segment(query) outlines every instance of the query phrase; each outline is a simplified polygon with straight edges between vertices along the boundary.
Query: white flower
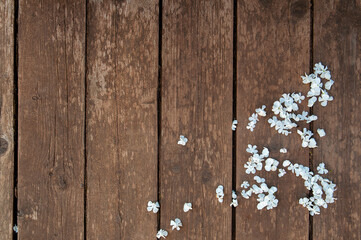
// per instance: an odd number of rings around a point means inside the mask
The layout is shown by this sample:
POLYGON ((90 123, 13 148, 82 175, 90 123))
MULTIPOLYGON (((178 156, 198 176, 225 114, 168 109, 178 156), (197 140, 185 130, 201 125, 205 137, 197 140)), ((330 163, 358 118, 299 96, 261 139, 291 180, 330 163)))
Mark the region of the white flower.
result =
POLYGON ((295 102, 297 103, 301 103, 305 98, 301 93, 292 93, 291 95, 295 102))
POLYGON ((230 204, 231 208, 233 205, 233 207, 237 207, 238 205, 237 195, 235 191, 233 189, 232 192, 232 203, 230 204))
POLYGON ((249 189, 248 191, 242 190, 241 194, 245 199, 249 199, 249 198, 252 194, 253 193, 253 189, 249 189))
POLYGON ((314 75, 316 74, 313 74, 307 75, 305 72, 305 76, 301 76, 302 79, 304 84, 306 84, 311 83, 316 76, 314 75))
POLYGON ((216 195, 219 202, 222 203, 223 201, 224 194, 223 190, 223 186, 221 185, 219 185, 216 190, 216 195))
POLYGON ((308 144, 308 148, 316 148, 317 146, 317 144, 314 138, 310 138, 308 144))
POLYGON ((246 129, 249 129, 252 133, 254 129, 256 124, 255 122, 249 122, 247 126, 246 125, 246 129))
POLYGON ((263 117, 266 116, 266 111, 265 110, 266 106, 264 105, 263 104, 261 108, 258 108, 255 110, 258 115, 263 117))
POLYGON ((317 129, 317 132, 320 137, 324 137, 326 134, 324 130, 325 129, 317 129))
POLYGON ((175 229, 179 231, 180 229, 181 226, 182 228, 182 223, 180 219, 179 218, 175 218, 175 220, 171 220, 170 223, 171 227, 172 225, 172 230, 173 230, 175 229))
POLYGON ((179 145, 181 145, 185 146, 188 141, 188 140, 185 136, 181 135, 180 136, 180 140, 178 142, 179 145))
POLYGON ((320 74, 322 79, 323 78, 329 80, 331 78, 331 74, 330 73, 327 69, 327 65, 326 67, 323 66, 321 62, 315 64, 314 70, 316 74, 320 74))
POLYGON ((160 229, 156 235, 156 236, 159 240, 161 237, 165 238, 168 234, 168 232, 166 230, 160 229))
POLYGON ((262 153, 260 157, 263 158, 268 157, 269 156, 269 152, 268 148, 264 147, 262 151, 262 153))
POLYGON ((325 91, 322 91, 322 93, 321 95, 318 99, 321 104, 321 106, 327 106, 328 101, 332 101, 333 99, 333 97, 328 95, 329 94, 325 91))
POLYGON ((313 97, 309 99, 308 102, 308 107, 312 107, 317 100, 317 97, 313 97))
POLYGON ((255 145, 252 146, 251 144, 248 144, 248 148, 246 150, 247 152, 253 154, 257 154, 258 153, 257 148, 257 146, 255 145))
POLYGON ((248 181, 243 181, 243 184, 242 182, 241 187, 246 189, 250 186, 249 185, 248 181))
POLYGON ((256 171, 256 165, 255 167, 254 163, 248 162, 245 164, 244 165, 245 169, 246 167, 246 173, 248 174, 252 173, 253 175, 256 171))
POLYGON ((287 172, 283 169, 279 169, 279 172, 278 177, 281 177, 285 175, 286 173, 287 172))
POLYGON ((232 199, 232 201, 230 205, 231 207, 234 206, 232 207, 237 207, 238 205, 238 200, 236 199, 232 199))
POLYGON ((282 165, 284 166, 282 167, 286 167, 292 164, 291 163, 289 160, 285 160, 282 165))
POLYGON ((232 128, 231 126, 233 132, 234 131, 235 131, 238 123, 237 119, 236 121, 235 119, 232 123, 232 128))
POLYGON ((325 168, 325 164, 324 163, 320 163, 317 168, 318 173, 321 174, 327 174, 328 172, 329 171, 325 168))
POLYGON ((149 200, 147 210, 148 212, 153 211, 153 213, 157 213, 159 210, 160 205, 159 204, 158 202, 154 202, 154 204, 151 200, 150 202, 149 200))
POLYGON ((192 209, 192 203, 185 203, 183 207, 183 211, 186 212, 187 212, 192 209))
POLYGON ((260 176, 254 176, 254 180, 258 183, 264 183, 265 181, 265 179, 263 178, 258 177, 260 176))
POLYGON ((332 85, 334 84, 334 81, 333 80, 329 80, 329 81, 325 83, 325 88, 326 90, 330 90, 332 85))
POLYGON ((280 151, 280 153, 287 153, 287 149, 285 148, 281 148, 280 151))
POLYGON ((13 226, 13 231, 16 233, 18 233, 18 226, 16 225, 13 226))
POLYGON ((279 163, 278 161, 272 158, 268 158, 265 162, 266 163, 265 168, 266 171, 276 171, 277 169, 277 167, 279 163))

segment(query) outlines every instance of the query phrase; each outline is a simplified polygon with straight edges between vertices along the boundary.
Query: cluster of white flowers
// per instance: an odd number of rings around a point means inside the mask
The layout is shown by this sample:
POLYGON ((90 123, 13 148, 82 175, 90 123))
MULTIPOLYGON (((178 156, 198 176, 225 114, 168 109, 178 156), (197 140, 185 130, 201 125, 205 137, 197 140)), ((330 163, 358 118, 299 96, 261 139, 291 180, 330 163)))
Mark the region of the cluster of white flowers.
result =
POLYGON ((314 138, 312 138, 313 134, 311 131, 304 128, 303 131, 297 130, 297 132, 300 136, 302 141, 302 147, 314 148, 317 147, 317 144, 314 138))
MULTIPOLYGON (((315 215, 320 214, 320 207, 327 208, 327 204, 332 203, 337 199, 333 197, 334 192, 337 186, 328 179, 324 178, 317 174, 315 174, 307 167, 300 164, 293 164, 288 160, 283 161, 283 166, 285 167, 297 176, 301 176, 304 181, 305 187, 312 192, 312 196, 308 198, 306 197, 299 199, 299 203, 304 207, 306 207, 309 211, 310 215, 314 216, 315 215), (323 194, 325 194, 325 198, 323 198, 323 194), (320 182, 321 184, 317 183, 320 182)), ((322 163, 316 168, 320 174, 325 174, 329 171, 324 167, 324 163, 322 163)))
POLYGON ((223 202, 224 194, 223 188, 224 189, 222 185, 219 185, 216 190, 216 196, 219 202, 221 203, 223 202))
POLYGON ((232 192, 232 201, 230 205, 231 207, 234 206, 232 207, 237 207, 238 205, 237 195, 235 191, 233 189, 232 192))
POLYGON ((257 201, 259 202, 256 209, 260 210, 266 207, 267 207, 267 210, 273 209, 273 208, 277 207, 278 203, 278 199, 274 196, 275 192, 277 192, 277 188, 273 186, 270 189, 267 185, 264 178, 259 178, 261 177, 255 175, 254 180, 261 185, 258 186, 254 183, 251 188, 247 191, 246 190, 242 190, 241 194, 245 199, 249 199, 249 198, 253 193, 257 195, 258 195, 258 197, 257 201))
POLYGON ((236 121, 235 119, 232 123, 232 128, 231 126, 233 132, 234 131, 235 131, 238 123, 237 119, 236 121))
POLYGON ((263 166, 263 160, 264 162, 266 157, 267 159, 269 155, 269 151, 267 148, 263 148, 262 153, 260 154, 258 154, 257 146, 256 145, 252 146, 253 145, 248 144, 248 148, 245 150, 249 153, 254 154, 249 158, 248 162, 243 166, 246 168, 246 173, 249 174, 251 173, 254 174, 256 173, 256 170, 261 171, 263 166))
POLYGON ((180 140, 178 142, 179 145, 185 146, 188 141, 188 140, 185 136, 181 135, 180 136, 180 140))
POLYGON ((266 116, 266 112, 265 110, 266 106, 264 105, 263 104, 261 108, 257 108, 253 114, 249 117, 249 122, 246 128, 253 132, 254 129, 257 123, 258 120, 259 122, 258 116, 262 116, 262 117, 266 116))
POLYGON ((329 95, 327 91, 325 90, 330 90, 334 82, 331 78, 331 74, 327 67, 323 66, 322 63, 316 63, 314 67, 314 73, 313 73, 309 75, 305 74, 306 75, 301 77, 303 81, 304 84, 310 84, 310 89, 306 96, 310 98, 308 101, 308 107, 312 107, 316 102, 318 100, 321 104, 321 106, 327 106, 328 102, 333 100, 333 97, 329 95), (327 81, 324 85, 325 89, 322 89, 323 85, 321 79, 325 79, 327 81))

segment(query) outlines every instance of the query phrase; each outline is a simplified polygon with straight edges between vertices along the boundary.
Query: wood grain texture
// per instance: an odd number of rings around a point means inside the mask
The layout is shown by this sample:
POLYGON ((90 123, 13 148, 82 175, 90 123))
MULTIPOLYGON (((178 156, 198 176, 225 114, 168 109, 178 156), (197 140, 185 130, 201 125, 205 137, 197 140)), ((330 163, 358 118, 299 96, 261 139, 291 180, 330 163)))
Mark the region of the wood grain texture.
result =
POLYGON ((232 116, 232 63, 233 1, 173 1, 164 1, 163 6, 162 65, 162 101, 160 175, 160 187, 161 221, 160 228, 167 229, 170 233, 167 239, 231 239, 231 209, 229 205, 231 201, 232 175, 232 132, 231 128, 232 116), (223 185, 226 196, 223 204, 218 203, 215 192, 218 185, 223 185), (170 220, 179 217, 183 223, 182 231, 171 231, 170 220), (186 146, 176 144, 181 134, 186 136, 189 140, 186 146), (187 213, 182 212, 184 202, 191 202, 194 209, 187 213))
MULTIPOLYGON (((280 160, 280 164, 286 159, 308 166, 309 155, 308 150, 301 147, 301 141, 294 128, 292 134, 288 136, 281 135, 273 128, 271 129, 267 120, 273 116, 272 108, 273 102, 279 99, 283 93, 300 92, 307 93, 307 89, 302 83, 300 76, 309 70, 310 7, 307 1, 237 1, 237 30, 237 118, 239 122, 237 130, 237 190, 241 192, 240 186, 244 180, 249 181, 251 185, 257 183, 252 179, 256 175, 265 177, 267 185, 279 188, 276 195, 279 200, 278 208, 270 210, 257 210, 257 197, 254 195, 248 200, 240 196, 240 204, 237 208, 236 215, 236 239, 308 239, 308 212, 298 202, 299 198, 308 194, 308 190, 304 188, 303 181, 291 173, 287 173, 284 177, 278 178, 278 172, 257 171, 255 175, 245 173, 244 165, 248 160, 250 154, 246 152, 247 144, 257 145, 260 152, 266 146, 270 151, 270 157, 280 160), (260 117, 253 133, 246 128, 249 118, 261 105, 266 105, 267 117, 260 117), (288 154, 280 154, 279 149, 283 147, 288 149, 288 154)), ((303 103, 302 108, 307 110, 307 103, 303 103)), ((305 123, 299 127, 308 127, 305 123)))
POLYGON ((14 118, 13 104, 14 74, 13 64, 14 60, 14 0, 6 0, 0 2, 0 86, 0 207, 0 239, 11 239, 12 234, 13 202, 13 191, 14 155, 14 132, 13 128, 14 118))
POLYGON ((19 5, 19 31, 18 35, 19 53, 19 104, 18 127, 19 131, 18 186, 18 215, 19 239, 84 239, 84 204, 83 200, 84 190, 84 114, 85 46, 85 1, 40 1, 20 0, 19 5))
POLYGON ((322 1, 315 1, 314 12, 314 61, 323 63, 329 67, 335 83, 329 93, 334 97, 334 101, 323 107, 318 104, 314 107, 314 113, 320 118, 314 125, 314 129, 321 128, 325 129, 326 136, 318 141, 318 148, 314 152, 313 159, 315 168, 322 161, 330 171, 327 177, 337 185, 335 196, 338 200, 326 209, 321 209, 321 214, 313 218, 313 239, 361 239, 361 195, 360 190, 361 174, 361 116, 360 112, 361 78, 361 1, 322 1))
POLYGON ((88 70, 87 83, 88 87, 87 112, 87 239, 154 239, 157 231, 157 214, 147 212, 147 201, 157 201, 157 97, 158 75, 158 1, 153 0, 145 1, 93 1, 89 2, 88 23, 88 70))

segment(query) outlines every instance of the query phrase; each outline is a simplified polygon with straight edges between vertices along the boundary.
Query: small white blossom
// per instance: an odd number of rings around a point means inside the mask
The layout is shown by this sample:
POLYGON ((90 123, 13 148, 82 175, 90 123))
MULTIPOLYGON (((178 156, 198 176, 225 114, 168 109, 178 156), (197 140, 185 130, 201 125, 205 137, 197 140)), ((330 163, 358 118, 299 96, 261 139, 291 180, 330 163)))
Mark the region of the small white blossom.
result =
POLYGON ((157 213, 159 211, 159 207, 160 207, 159 203, 157 202, 148 201, 148 205, 147 210, 148 212, 153 211, 153 213, 157 213))
POLYGON ((13 231, 16 233, 18 233, 18 226, 16 225, 13 226, 13 231))
POLYGON ((224 196, 223 187, 222 185, 219 185, 216 190, 216 196, 219 202, 222 203, 223 201, 224 196))
POLYGON ((333 100, 333 97, 328 95, 329 94, 325 91, 322 91, 322 93, 320 97, 318 99, 321 104, 321 106, 325 106, 323 107, 327 106, 327 104, 328 102, 333 100))
POLYGON ((325 168, 325 164, 324 163, 320 163, 317 168, 318 173, 321 174, 327 174, 328 172, 329 171, 325 168))
POLYGON ((324 130, 325 129, 317 129, 317 132, 320 137, 324 137, 326 134, 324 130))
POLYGON ((285 160, 282 165, 284 166, 282 167, 287 167, 292 164, 291 163, 289 160, 285 160))
POLYGON ((168 232, 166 230, 160 229, 156 235, 156 236, 159 240, 161 237, 165 238, 168 234, 168 232))
POLYGON ((241 187, 246 189, 250 186, 249 185, 248 181, 243 181, 243 184, 242 182, 241 187))
POLYGON ((263 178, 258 177, 260 176, 254 176, 254 180, 258 183, 264 183, 265 181, 265 179, 263 178))
POLYGON ((280 153, 287 153, 287 149, 285 148, 281 148, 280 151, 280 153))
POLYGON ((249 198, 252 194, 253 193, 253 189, 252 188, 247 191, 243 190, 242 190, 241 194, 243 198, 244 197, 245 199, 249 199, 249 198))
POLYGON ((188 141, 188 140, 185 136, 181 135, 180 136, 180 140, 178 142, 179 145, 185 146, 188 141))
POLYGON ((261 108, 258 108, 255 110, 258 115, 263 117, 266 116, 266 111, 265 110, 266 106, 264 105, 263 104, 261 108))
POLYGON ((257 154, 258 153, 257 148, 257 146, 255 145, 248 144, 248 148, 246 150, 247 152, 253 154, 257 154))
POLYGON ((309 99, 308 102, 308 107, 313 107, 314 103, 317 101, 317 97, 313 97, 309 99))
POLYGON ((277 169, 277 165, 278 167, 279 163, 276 159, 270 158, 269 158, 264 162, 266 163, 265 168, 266 171, 276 171, 277 169))
POLYGON ((286 173, 287 172, 283 169, 279 169, 278 177, 281 177, 285 175, 286 173))
POLYGON ((291 96, 296 103, 301 103, 303 99, 304 101, 305 97, 306 96, 304 96, 300 93, 292 93, 291 96))
POLYGON ((326 90, 330 90, 332 85, 334 84, 334 81, 333 80, 329 80, 329 81, 325 83, 325 88, 326 90))
POLYGON ((237 207, 238 205, 237 195, 235 191, 233 189, 232 192, 232 203, 230 204, 231 208, 233 205, 233 207, 237 207))
POLYGON ((180 219, 179 218, 175 218, 175 220, 171 220, 170 222, 170 226, 172 226, 172 230, 176 229, 178 232, 180 229, 181 226, 182 228, 182 223, 180 219))
POLYGON ((237 119, 236 121, 235 119, 232 123, 232 128, 231 126, 233 132, 234 131, 235 131, 238 123, 237 119))
POLYGON ((186 212, 187 212, 192 209, 192 203, 185 203, 183 207, 183 211, 186 212))

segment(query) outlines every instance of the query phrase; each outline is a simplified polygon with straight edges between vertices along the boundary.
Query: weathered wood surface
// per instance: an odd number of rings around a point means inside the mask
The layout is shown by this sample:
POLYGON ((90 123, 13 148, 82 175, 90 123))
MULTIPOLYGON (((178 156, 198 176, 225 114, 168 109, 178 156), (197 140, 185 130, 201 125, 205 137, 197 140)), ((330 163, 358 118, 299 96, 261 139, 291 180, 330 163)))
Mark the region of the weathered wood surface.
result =
POLYGON ((230 124, 232 120, 232 53, 233 5, 232 1, 177 1, 164 1, 163 10, 161 110, 160 187, 161 221, 159 228, 166 229, 170 232, 168 239, 231 239, 231 210, 229 203, 231 198, 232 180, 232 132, 230 124), (225 203, 220 204, 215 197, 216 186, 222 184, 226 193, 225 203), (170 220, 179 217, 183 223, 182 231, 171 231, 170 220), (187 213, 182 212, 184 202, 192 202, 194 209, 187 213), (185 147, 177 144, 180 135, 185 135, 189 140, 185 147))
MULTIPOLYGON (((0 7, 0 239, 13 239, 13 210, 18 208, 19 239, 154 239, 158 228, 169 230, 168 239, 297 239, 361 239, 360 211, 361 131, 360 121, 361 69, 361 1, 294 0, 284 1, 220 1, 163 0, 159 9, 160 0, 115 1, 111 0, 44 1, 20 0, 18 16, 14 16, 16 3, 12 0, 2 0, 0 7), (279 207, 270 211, 257 209, 256 197, 246 200, 239 196, 239 205, 233 215, 231 206, 232 171, 236 171, 236 191, 241 191, 240 185, 245 180, 253 181, 253 175, 247 175, 243 166, 248 159, 247 144, 269 147, 272 157, 308 165, 311 158, 314 170, 321 161, 331 170, 328 177, 337 184, 336 196, 338 200, 309 221, 308 211, 298 204, 298 199, 308 194, 302 180, 289 173, 279 179, 276 173, 260 172, 268 184, 278 186, 279 207), (312 111, 320 118, 313 124, 313 130, 324 128, 327 135, 320 140, 316 134, 319 147, 309 153, 309 149, 303 149, 298 135, 282 136, 268 126, 272 103, 284 93, 293 92, 307 93, 308 86, 302 84, 300 76, 309 71, 311 60, 329 65, 335 83, 330 92, 334 99, 325 109, 317 104, 312 111), (245 128, 249 116, 263 104, 267 105, 268 116, 260 119, 253 134, 245 128), (235 102, 238 124, 236 135, 236 167, 232 170, 232 109, 235 102), (146 212, 147 202, 159 199, 162 210, 157 214, 146 212), (14 66, 15 20, 18 20, 18 69, 14 66), (215 196, 215 188, 221 184, 225 187, 224 204, 219 204, 215 196), (181 231, 171 231, 170 220, 179 217, 183 223, 181 231), (18 169, 14 164, 14 138, 18 134, 18 169), (176 143, 181 134, 190 139, 185 147, 176 143), (193 211, 183 213, 184 202, 193 202, 193 211), (18 175, 18 190, 14 191, 14 170, 18 175), (232 52, 234 31, 236 35, 236 52, 232 52), (233 77, 236 77, 236 96, 233 96, 233 77), (280 147, 288 148, 288 154, 279 154, 280 147), (18 197, 17 207, 12 204, 15 192, 18 197), (236 6, 237 22, 234 26, 234 2, 236 6), (13 95, 17 80, 18 96, 13 95)), ((302 123, 300 127, 311 127, 302 123)))
POLYGON ((321 214, 313 218, 313 239, 361 239, 361 194, 360 190, 361 174, 361 115, 360 111, 361 87, 361 1, 322 1, 315 1, 314 12, 314 62, 323 61, 331 71, 335 83, 329 92, 334 97, 334 101, 329 103, 326 108, 316 104, 313 111, 321 118, 314 124, 315 128, 323 128, 326 132, 326 136, 318 141, 318 147, 313 156, 315 167, 323 161, 330 170, 329 177, 338 185, 335 193, 337 200, 335 204, 330 204, 328 209, 322 209, 321 214))
POLYGON ((13 198, 14 192, 13 188, 14 158, 14 133, 13 129, 14 117, 13 93, 14 87, 14 33, 14 0, 6 0, 4 1, 0 1, 0 81, 0 207, 0 239, 11 239, 12 234, 13 214, 13 198))
MULTIPOLYGON (((255 175, 245 173, 244 165, 248 160, 250 154, 246 152, 247 144, 257 145, 260 152, 266 146, 270 151, 270 156, 280 161, 280 166, 282 169, 282 161, 286 159, 308 166, 309 156, 308 149, 303 149, 298 135, 295 131, 289 136, 280 135, 274 128, 270 128, 268 121, 272 116, 272 103, 279 99, 283 93, 300 92, 307 93, 307 87, 303 85, 300 76, 309 70, 310 48, 310 7, 308 1, 238 1, 237 10, 237 95, 237 118, 239 122, 237 130, 237 190, 240 191, 240 186, 244 180, 249 181, 251 185, 257 183, 252 179, 256 175, 265 177, 267 185, 279 188, 276 195, 279 200, 278 207, 269 211, 265 210, 257 210, 257 196, 253 196, 247 200, 240 196, 240 204, 236 212, 236 239, 308 239, 308 212, 297 201, 302 196, 307 196, 308 192, 303 185, 303 181, 289 172, 283 178, 278 178, 278 172, 257 171, 255 175), (246 128, 248 119, 261 105, 266 105, 267 117, 260 117, 253 133, 246 128), (279 149, 283 147, 288 149, 288 154, 280 154, 279 149)), ((307 108, 303 102, 303 109, 307 108)))
POLYGON ((19 239, 84 239, 84 204, 83 200, 84 190, 83 186, 84 180, 84 105, 85 53, 85 1, 30 1, 20 0, 19 5, 18 33, 19 55, 18 84, 19 88, 18 123, 19 148, 18 171, 18 215, 19 239))
POLYGON ((158 75, 158 1, 153 0, 145 1, 128 1, 118 2, 110 1, 90 1, 88 8, 88 39, 87 64, 88 68, 87 81, 87 133, 86 138, 87 146, 87 239, 149 239, 154 238, 157 231, 157 214, 147 212, 147 201, 157 201, 157 97, 158 75))

